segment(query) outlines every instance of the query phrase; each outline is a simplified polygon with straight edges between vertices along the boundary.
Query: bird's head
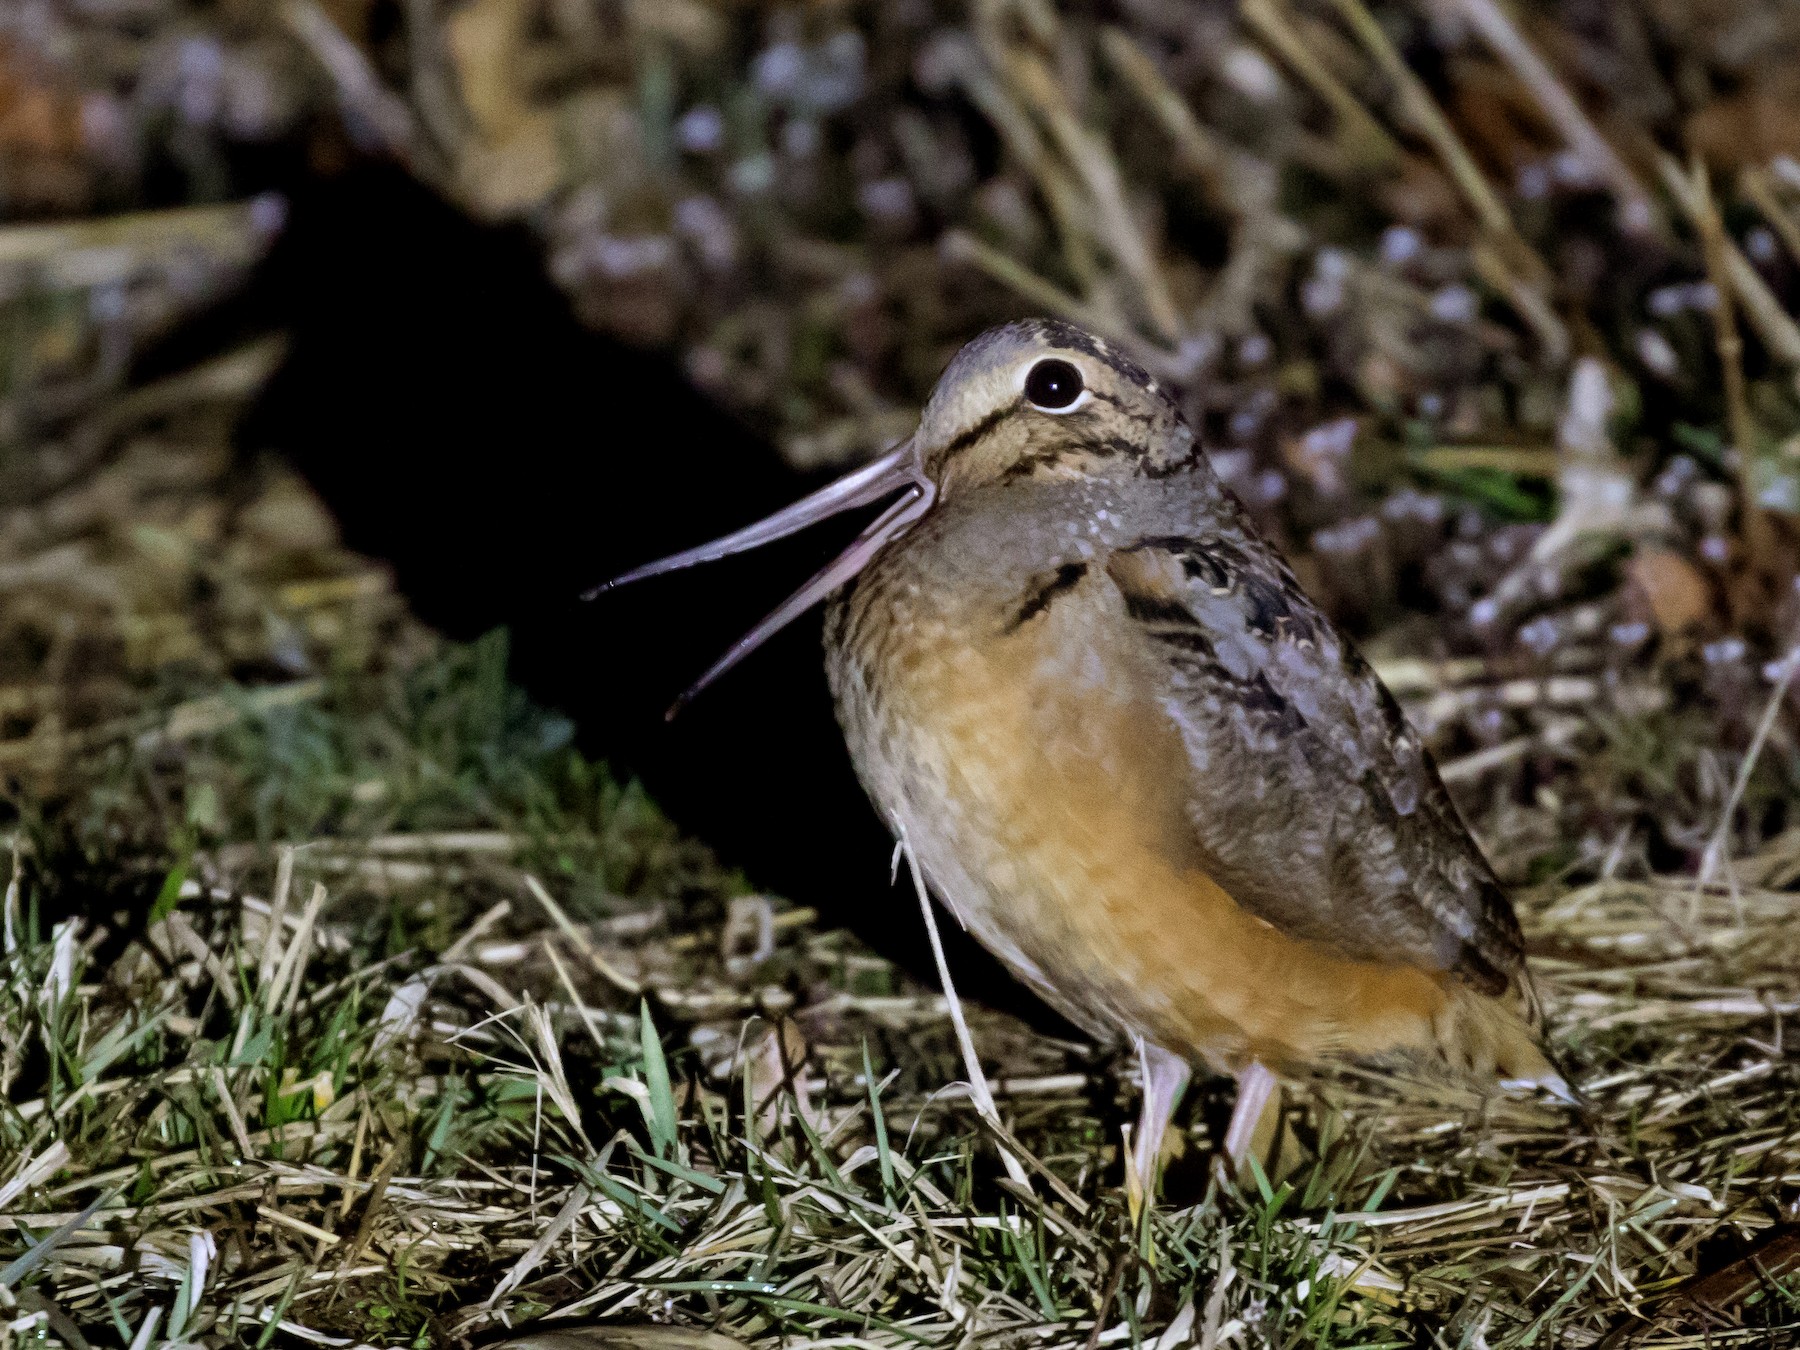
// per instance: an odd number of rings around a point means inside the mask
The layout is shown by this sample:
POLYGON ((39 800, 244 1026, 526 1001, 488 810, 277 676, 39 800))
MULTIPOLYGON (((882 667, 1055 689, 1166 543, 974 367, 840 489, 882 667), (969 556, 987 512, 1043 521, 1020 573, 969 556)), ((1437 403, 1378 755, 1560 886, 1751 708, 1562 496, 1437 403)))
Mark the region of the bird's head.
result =
POLYGON ((1066 323, 1042 319, 1013 322, 987 331, 964 346, 944 371, 927 403, 911 442, 921 469, 945 499, 977 487, 1036 478, 1069 479, 1165 475, 1196 464, 1194 440, 1167 391, 1140 366, 1104 340, 1066 323))
POLYGON ((589 599, 622 585, 756 548, 847 510, 893 499, 849 547, 727 651, 670 709, 670 714, 792 620, 851 579, 936 509, 966 493, 1028 480, 1161 477, 1203 465, 1193 437, 1168 394, 1151 376, 1108 342, 1067 323, 1034 318, 989 329, 960 349, 941 376, 912 435, 879 457, 802 500, 740 531, 629 571, 589 592, 589 599))

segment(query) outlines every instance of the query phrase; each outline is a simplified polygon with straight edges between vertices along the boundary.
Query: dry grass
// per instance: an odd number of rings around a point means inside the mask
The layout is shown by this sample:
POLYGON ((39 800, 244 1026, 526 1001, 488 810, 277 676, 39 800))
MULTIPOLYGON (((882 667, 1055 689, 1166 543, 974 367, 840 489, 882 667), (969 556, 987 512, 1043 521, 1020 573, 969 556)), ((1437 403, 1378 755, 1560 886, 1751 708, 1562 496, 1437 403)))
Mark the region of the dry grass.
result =
MULTIPOLYGON (((2 1278, 55 1333, 202 1341, 257 1339, 268 1324, 315 1343, 445 1343, 542 1317, 694 1319, 738 1335, 895 1346, 999 1338, 1068 1347, 1195 1337, 1200 1344, 1591 1344, 1609 1327, 1636 1327, 1663 1346, 1685 1325, 1712 1325, 1713 1343, 1771 1344, 1800 1325, 1792 1294, 1752 1276, 1707 1307, 1680 1299, 1695 1269, 1789 1232, 1800 1169, 1800 1073, 1782 1044, 1784 1020, 1800 1009, 1800 950, 1789 893, 1767 888, 1800 870, 1800 851, 1786 843, 1736 867, 1730 882, 1601 882, 1524 907, 1558 1042, 1576 1066, 1591 1111, 1410 1097, 1391 1084, 1343 1078, 1297 1099, 1271 1180, 1251 1192, 1182 1192, 1131 1232, 1119 1190, 1118 1091, 1106 1066, 984 1014, 973 1030, 995 1076, 1002 1135, 957 1091, 954 1041, 941 998, 908 987, 876 958, 757 897, 735 903, 728 922, 686 925, 651 905, 566 931, 539 912, 527 841, 492 832, 238 852, 213 884, 181 883, 146 930, 76 919, 42 930, 30 879, 9 890, 0 1069, 10 1090, 3 1207, 19 1260, 2 1278), (383 930, 430 920, 476 874, 506 899, 441 951, 383 930), (1000 1147, 1027 1158, 1032 1186, 1007 1182, 1000 1147)), ((1204 1151, 1207 1125, 1189 1118, 1189 1149, 1204 1151)))

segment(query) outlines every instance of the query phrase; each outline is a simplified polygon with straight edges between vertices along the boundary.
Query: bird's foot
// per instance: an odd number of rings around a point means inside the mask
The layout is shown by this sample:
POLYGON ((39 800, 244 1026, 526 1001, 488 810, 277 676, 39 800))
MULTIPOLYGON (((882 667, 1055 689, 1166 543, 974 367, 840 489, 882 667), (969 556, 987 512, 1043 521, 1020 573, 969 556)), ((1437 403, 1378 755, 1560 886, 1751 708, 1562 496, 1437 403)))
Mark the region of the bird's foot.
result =
POLYGON ((1232 1115, 1226 1132, 1220 1162, 1222 1171, 1229 1180, 1242 1180, 1248 1159, 1253 1156, 1267 1157, 1279 1121, 1280 1084, 1274 1073, 1259 1061, 1252 1060, 1237 1076, 1238 1092, 1232 1115))
POLYGON ((1163 1147, 1169 1125, 1191 1074, 1186 1060, 1139 1037, 1134 1039, 1140 1062, 1144 1090, 1136 1132, 1127 1126, 1124 1133, 1127 1202, 1134 1227, 1146 1204, 1154 1202, 1163 1147))

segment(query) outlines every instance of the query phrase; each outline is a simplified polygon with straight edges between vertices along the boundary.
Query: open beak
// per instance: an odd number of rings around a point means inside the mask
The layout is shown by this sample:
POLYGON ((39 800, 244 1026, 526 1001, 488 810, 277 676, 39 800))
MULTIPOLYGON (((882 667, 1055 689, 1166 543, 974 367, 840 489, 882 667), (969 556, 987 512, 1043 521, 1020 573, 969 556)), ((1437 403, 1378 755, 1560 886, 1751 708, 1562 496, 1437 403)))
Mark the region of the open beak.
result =
POLYGON ((590 600, 620 586, 747 551, 792 534, 845 511, 867 505, 897 492, 901 494, 837 557, 734 644, 679 697, 666 713, 671 720, 689 701, 807 609, 856 576, 882 548, 900 537, 931 508, 937 489, 924 472, 911 438, 882 456, 799 501, 739 531, 629 571, 590 590, 583 598, 590 600))

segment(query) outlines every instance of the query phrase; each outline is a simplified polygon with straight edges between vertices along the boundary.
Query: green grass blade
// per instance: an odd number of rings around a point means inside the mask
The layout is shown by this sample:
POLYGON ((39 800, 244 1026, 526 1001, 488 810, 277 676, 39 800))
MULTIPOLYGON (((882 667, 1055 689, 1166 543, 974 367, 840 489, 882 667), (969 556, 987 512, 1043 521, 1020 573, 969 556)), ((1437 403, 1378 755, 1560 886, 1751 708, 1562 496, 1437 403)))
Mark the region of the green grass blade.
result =
POLYGON ((660 1157, 674 1158, 678 1132, 677 1115, 667 1063, 646 1000, 640 1003, 640 1032, 646 1085, 650 1095, 650 1110, 648 1120, 654 1147, 660 1157))
POLYGON ((896 1192, 896 1174, 878 1084, 873 1070, 866 1037, 861 1044, 862 1062, 874 1133, 884 1197, 891 1206, 896 1192))

